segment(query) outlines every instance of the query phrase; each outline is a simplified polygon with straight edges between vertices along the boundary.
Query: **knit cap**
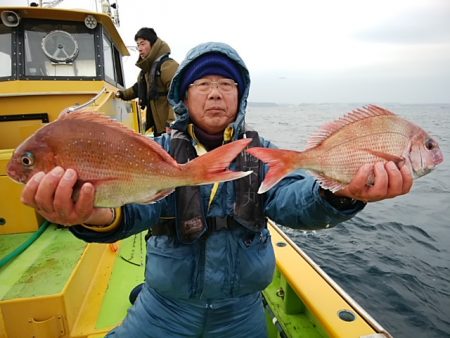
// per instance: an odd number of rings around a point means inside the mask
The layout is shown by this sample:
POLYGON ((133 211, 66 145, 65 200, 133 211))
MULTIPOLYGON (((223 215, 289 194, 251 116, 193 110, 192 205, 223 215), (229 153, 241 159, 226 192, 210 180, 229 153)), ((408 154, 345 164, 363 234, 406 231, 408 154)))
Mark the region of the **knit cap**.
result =
POLYGON ((245 82, 240 70, 240 66, 234 61, 221 53, 213 52, 211 53, 203 54, 191 62, 187 67, 181 77, 180 93, 183 98, 190 84, 199 79, 208 75, 217 75, 232 79, 238 84, 239 97, 241 98, 244 90, 245 82))

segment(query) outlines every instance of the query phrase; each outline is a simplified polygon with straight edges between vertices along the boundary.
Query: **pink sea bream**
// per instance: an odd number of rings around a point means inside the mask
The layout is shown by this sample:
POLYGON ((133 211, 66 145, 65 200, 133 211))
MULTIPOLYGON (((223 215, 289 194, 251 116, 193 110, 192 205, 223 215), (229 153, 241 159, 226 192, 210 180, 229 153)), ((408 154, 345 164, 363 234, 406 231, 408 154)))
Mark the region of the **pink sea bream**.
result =
POLYGON ((345 187, 352 179, 362 165, 369 163, 392 161, 399 166, 408 165, 415 179, 427 174, 443 161, 443 155, 436 140, 431 137, 420 127, 383 108, 374 105, 370 105, 351 112, 333 122, 325 124, 320 130, 309 139, 307 150, 301 151, 262 148, 256 147, 246 151, 269 165, 269 171, 261 185, 258 192, 263 193, 270 189, 284 177, 295 170, 302 168, 311 171, 317 178, 323 188, 335 192, 345 187))

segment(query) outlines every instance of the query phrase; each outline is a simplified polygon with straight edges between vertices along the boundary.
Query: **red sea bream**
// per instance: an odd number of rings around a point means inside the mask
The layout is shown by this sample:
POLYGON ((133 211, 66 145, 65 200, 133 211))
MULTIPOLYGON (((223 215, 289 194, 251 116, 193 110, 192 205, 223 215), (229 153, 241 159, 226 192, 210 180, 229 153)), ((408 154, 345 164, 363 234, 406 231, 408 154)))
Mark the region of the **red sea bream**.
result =
POLYGON ((16 181, 24 184, 36 173, 40 171, 48 172, 56 166, 75 169, 78 175, 78 190, 83 182, 91 182, 96 188, 95 205, 99 207, 117 207, 127 203, 150 203, 169 195, 177 186, 199 185, 232 180, 246 176, 252 172, 234 172, 227 169, 230 163, 248 144, 251 140, 245 139, 229 143, 205 154, 185 164, 179 164, 157 143, 149 138, 134 132, 120 123, 101 114, 81 111, 63 114, 55 121, 43 127, 17 147, 8 165, 7 174, 16 181))

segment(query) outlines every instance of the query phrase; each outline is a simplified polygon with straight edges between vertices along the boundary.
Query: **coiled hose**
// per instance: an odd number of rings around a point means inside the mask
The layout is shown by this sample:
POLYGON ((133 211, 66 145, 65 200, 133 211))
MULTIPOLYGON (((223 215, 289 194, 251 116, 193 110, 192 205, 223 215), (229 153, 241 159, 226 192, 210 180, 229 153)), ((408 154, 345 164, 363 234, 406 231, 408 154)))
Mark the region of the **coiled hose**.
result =
POLYGON ((17 257, 31 245, 34 241, 40 237, 42 233, 46 230, 50 223, 48 221, 44 221, 36 232, 31 235, 26 241, 16 248, 11 252, 2 258, 0 260, 0 269, 5 265, 7 264, 17 257))

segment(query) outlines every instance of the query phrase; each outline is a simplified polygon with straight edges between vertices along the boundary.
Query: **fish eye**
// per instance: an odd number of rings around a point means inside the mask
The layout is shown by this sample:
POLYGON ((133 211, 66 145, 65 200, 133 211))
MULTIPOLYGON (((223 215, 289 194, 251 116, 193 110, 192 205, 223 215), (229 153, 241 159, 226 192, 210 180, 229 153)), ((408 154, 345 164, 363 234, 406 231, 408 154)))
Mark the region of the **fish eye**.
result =
POLYGON ((427 150, 431 150, 434 149, 435 145, 435 141, 434 143, 433 139, 428 139, 425 143, 425 147, 427 150))
POLYGON ((24 167, 29 167, 33 165, 34 163, 34 157, 32 153, 31 152, 27 152, 22 155, 21 160, 22 165, 26 166, 24 167))

